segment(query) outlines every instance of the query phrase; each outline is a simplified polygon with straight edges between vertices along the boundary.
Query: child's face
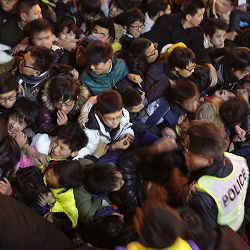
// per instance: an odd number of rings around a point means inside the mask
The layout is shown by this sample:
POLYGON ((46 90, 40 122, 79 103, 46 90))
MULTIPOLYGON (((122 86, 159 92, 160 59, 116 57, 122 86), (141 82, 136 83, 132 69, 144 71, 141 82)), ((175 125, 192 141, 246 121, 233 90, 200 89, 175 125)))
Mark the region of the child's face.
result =
POLYGON ((141 34, 143 27, 144 29, 144 25, 143 23, 139 21, 136 21, 131 24, 130 25, 127 29, 129 34, 130 34, 134 37, 132 38, 139 38, 141 34))
POLYGON ((62 40, 65 40, 72 41, 76 39, 76 34, 72 31, 73 30, 69 31, 68 27, 64 27, 63 31, 59 34, 59 38, 62 40))
POLYGON ((196 92, 195 96, 184 101, 181 105, 187 112, 191 113, 195 113, 198 108, 200 104, 199 99, 199 94, 197 93, 196 92))
POLYGON ((6 93, 0 94, 0 106, 4 107, 4 108, 8 109, 12 108, 16 101, 17 93, 17 91, 16 90, 12 90, 6 93))
POLYGON ((231 3, 231 0, 216 0, 215 5, 216 13, 221 14, 227 13, 233 9, 233 7, 231 3))
POLYGON ((102 120, 106 126, 112 129, 114 129, 118 127, 123 116, 122 110, 115 112, 102 115, 101 113, 101 116, 102 120))
POLYGON ((73 108, 75 104, 75 101, 71 99, 69 99, 65 101, 64 100, 58 101, 60 102, 55 102, 55 107, 60 111, 62 111, 66 113, 66 114, 70 113, 70 112, 73 108))
POLYGON ((24 75, 29 76, 38 76, 42 73, 34 66, 35 62, 35 58, 31 56, 31 52, 29 50, 21 59, 19 62, 19 72, 24 75))
POLYGON ((108 73, 110 69, 112 63, 112 59, 108 59, 110 60, 107 60, 107 62, 101 62, 97 64, 93 65, 90 66, 91 71, 92 71, 97 75, 108 73))
POLYGON ((158 57, 158 51, 155 44, 151 43, 151 45, 145 50, 145 54, 147 62, 150 63, 154 63, 158 57))
POLYGON ((115 3, 111 3, 109 9, 109 17, 113 18, 114 17, 115 17, 123 12, 123 10, 118 7, 115 3))
POLYGON ((196 65, 196 64, 192 62, 188 62, 190 63, 185 67, 187 68, 181 69, 177 67, 175 67, 175 69, 178 75, 184 78, 187 78, 191 76, 195 69, 196 65))
POLYGON ((1 8, 6 12, 9 12, 13 10, 18 0, 1 0, 0 3, 1 8))
POLYGON ((53 42, 53 35, 51 30, 45 30, 43 31, 34 33, 33 38, 32 36, 32 41, 35 46, 40 46, 45 47, 49 49, 51 49, 53 42))
POLYGON ((57 138, 55 138, 55 139, 52 143, 50 154, 51 156, 52 157, 56 159, 66 159, 72 156, 73 155, 72 151, 69 146, 69 145, 65 143, 63 139, 57 138))
POLYGON ((59 183, 59 179, 57 175, 56 176, 54 171, 53 168, 48 168, 45 173, 46 177, 47 186, 50 188, 59 188, 62 186, 59 183))
POLYGON ((109 42, 110 40, 109 30, 105 28, 98 25, 97 25, 92 29, 91 34, 92 35, 97 38, 97 39, 102 41, 105 42, 109 42))
POLYGON ((223 48, 224 46, 225 37, 226 31, 224 30, 217 29, 215 33, 214 34, 211 39, 211 43, 213 44, 215 48, 223 48))
POLYGON ((10 135, 14 135, 21 132, 27 127, 27 123, 25 121, 21 121, 15 114, 11 115, 10 115, 8 119, 8 132, 10 135))

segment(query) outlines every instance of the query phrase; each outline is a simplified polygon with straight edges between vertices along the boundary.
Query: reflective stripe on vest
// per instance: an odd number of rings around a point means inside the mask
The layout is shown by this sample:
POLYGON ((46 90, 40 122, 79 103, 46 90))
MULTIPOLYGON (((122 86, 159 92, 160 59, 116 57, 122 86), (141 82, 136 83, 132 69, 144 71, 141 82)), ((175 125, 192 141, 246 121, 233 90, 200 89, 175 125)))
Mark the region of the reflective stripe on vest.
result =
POLYGON ((224 153, 225 157, 227 157, 231 162, 233 167, 233 171, 225 178, 221 178, 210 176, 202 176, 198 181, 196 185, 196 190, 206 193, 212 197, 216 204, 218 208, 218 212, 217 223, 221 225, 227 225, 235 231, 239 229, 244 219, 244 203, 247 191, 249 176, 249 172, 246 160, 242 157, 229 153, 224 153))

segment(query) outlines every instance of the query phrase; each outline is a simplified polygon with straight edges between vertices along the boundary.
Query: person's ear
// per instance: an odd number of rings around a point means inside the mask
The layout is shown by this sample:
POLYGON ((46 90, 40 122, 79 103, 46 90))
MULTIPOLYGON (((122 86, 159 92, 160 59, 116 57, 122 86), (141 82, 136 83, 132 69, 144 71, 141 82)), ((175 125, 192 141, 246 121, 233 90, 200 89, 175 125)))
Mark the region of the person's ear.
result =
POLYGON ((73 158, 77 156, 79 152, 80 151, 75 151, 71 153, 71 157, 73 158))
POLYGON ((192 18, 193 17, 189 14, 188 13, 185 17, 186 21, 190 22, 190 21, 192 18))
POLYGON ((20 17, 21 21, 25 22, 27 19, 27 14, 25 12, 21 12, 20 15, 20 17))

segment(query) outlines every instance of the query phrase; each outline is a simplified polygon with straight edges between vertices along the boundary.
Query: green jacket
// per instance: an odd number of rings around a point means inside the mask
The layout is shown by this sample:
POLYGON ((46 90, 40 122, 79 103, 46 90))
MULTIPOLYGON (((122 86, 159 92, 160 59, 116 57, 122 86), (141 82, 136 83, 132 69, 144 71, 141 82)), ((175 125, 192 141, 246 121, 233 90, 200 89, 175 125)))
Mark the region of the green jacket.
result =
POLYGON ((121 59, 113 58, 112 61, 112 67, 111 72, 103 74, 98 75, 96 74, 90 70, 87 71, 85 75, 81 78, 81 83, 85 85, 90 91, 92 95, 97 95, 104 90, 108 90, 113 88, 118 82, 122 80, 126 77, 128 73, 128 69, 126 63, 121 59))
POLYGON ((105 197, 101 197, 94 200, 92 198, 92 194, 87 191, 84 186, 80 186, 82 187, 75 188, 73 189, 74 193, 75 200, 76 202, 76 206, 78 210, 79 217, 79 221, 82 223, 86 223, 93 218, 95 214, 98 210, 102 208, 102 203, 105 198, 106 201, 105 197))

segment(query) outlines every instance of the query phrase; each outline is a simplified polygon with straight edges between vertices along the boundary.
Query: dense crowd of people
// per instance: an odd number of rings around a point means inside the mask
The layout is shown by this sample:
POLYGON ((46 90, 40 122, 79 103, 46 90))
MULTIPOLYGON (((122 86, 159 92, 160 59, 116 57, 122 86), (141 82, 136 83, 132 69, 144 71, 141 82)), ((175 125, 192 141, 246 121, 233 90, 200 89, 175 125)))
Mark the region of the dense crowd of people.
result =
POLYGON ((144 250, 148 249, 195 250, 239 250, 250 249, 250 199, 249 187, 250 141, 250 11, 248 1, 225 0, 7 0, 0 0, 0 211, 0 225, 2 232, 0 239, 0 249, 21 250, 68 250, 79 249, 144 250))

